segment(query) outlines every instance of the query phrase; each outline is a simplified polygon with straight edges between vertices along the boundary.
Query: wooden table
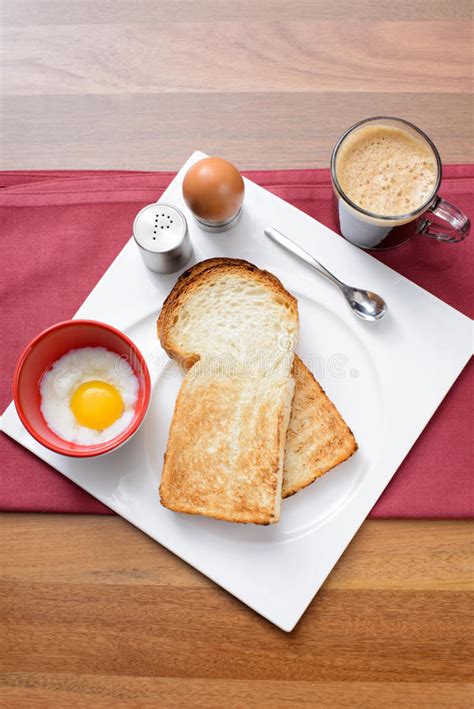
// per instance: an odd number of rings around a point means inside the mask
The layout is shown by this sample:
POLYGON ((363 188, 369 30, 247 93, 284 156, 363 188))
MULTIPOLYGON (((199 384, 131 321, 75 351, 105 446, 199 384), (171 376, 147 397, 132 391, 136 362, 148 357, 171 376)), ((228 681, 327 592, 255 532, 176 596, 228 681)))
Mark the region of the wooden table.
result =
MULTIPOLYGON (((1 706, 142 705, 274 707, 285 706, 469 706, 474 696, 468 685, 472 675, 473 526, 471 522, 373 521, 366 522, 292 635, 281 632, 119 518, 5 514, 0 517, 1 625, 0 629, 1 706)), ((340 132, 358 118, 383 113, 401 115, 424 127, 437 143, 445 162, 473 162, 472 89, 472 2, 432 0, 324 1, 296 0, 2 0, 1 7, 3 70, 1 81, 1 165, 2 169, 61 168, 176 169, 195 148, 227 156, 242 168, 327 166, 331 146, 340 132)))

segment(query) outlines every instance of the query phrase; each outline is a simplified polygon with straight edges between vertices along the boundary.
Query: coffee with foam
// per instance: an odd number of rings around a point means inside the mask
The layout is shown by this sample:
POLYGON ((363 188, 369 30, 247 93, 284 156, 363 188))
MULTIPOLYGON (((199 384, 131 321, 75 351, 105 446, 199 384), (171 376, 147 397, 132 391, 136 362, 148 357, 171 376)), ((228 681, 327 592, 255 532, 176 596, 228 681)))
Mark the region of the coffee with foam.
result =
POLYGON ((356 205, 373 214, 383 216, 397 216, 409 214, 424 206, 434 192, 438 176, 438 167, 436 157, 429 145, 406 131, 396 127, 385 125, 367 125, 349 134, 339 148, 336 165, 336 173, 339 184, 346 196, 356 205))

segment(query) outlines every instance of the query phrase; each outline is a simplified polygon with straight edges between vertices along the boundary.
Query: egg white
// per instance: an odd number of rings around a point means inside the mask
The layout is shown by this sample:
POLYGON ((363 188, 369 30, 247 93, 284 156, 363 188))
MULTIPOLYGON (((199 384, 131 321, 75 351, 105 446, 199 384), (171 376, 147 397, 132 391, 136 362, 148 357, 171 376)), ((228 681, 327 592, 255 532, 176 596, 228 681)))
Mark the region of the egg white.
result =
POLYGON ((138 380, 128 362, 117 354, 102 347, 86 347, 70 351, 57 360, 43 376, 40 384, 41 410, 47 424, 56 434, 65 440, 82 445, 92 445, 102 443, 110 440, 125 430, 132 421, 139 388, 138 380), (79 425, 70 407, 70 401, 74 392, 81 384, 95 380, 104 381, 115 387, 120 394, 124 405, 123 415, 105 430, 98 431, 79 425))

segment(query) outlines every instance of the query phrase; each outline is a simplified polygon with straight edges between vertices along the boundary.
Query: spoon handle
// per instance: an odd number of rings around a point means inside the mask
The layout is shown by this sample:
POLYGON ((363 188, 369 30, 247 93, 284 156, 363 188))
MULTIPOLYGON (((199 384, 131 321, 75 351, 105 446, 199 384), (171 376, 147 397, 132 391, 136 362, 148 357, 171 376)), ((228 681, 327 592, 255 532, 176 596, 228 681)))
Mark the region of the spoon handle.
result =
POLYGON ((308 252, 291 239, 273 227, 268 227, 264 229, 264 233, 271 239, 287 250, 289 251, 312 267, 322 275, 339 287, 343 288, 344 284, 318 261, 308 252))

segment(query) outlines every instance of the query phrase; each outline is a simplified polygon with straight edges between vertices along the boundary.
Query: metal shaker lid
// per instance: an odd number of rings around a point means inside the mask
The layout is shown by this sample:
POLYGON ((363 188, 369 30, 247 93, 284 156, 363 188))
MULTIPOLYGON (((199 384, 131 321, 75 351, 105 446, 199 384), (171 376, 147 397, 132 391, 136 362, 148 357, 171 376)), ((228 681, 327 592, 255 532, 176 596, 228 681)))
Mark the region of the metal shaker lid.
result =
POLYGON ((151 269, 158 272, 168 273, 178 270, 184 266, 189 259, 192 250, 186 220, 182 212, 175 207, 166 203, 157 202, 143 208, 136 216, 133 225, 133 235, 146 265, 151 269))

